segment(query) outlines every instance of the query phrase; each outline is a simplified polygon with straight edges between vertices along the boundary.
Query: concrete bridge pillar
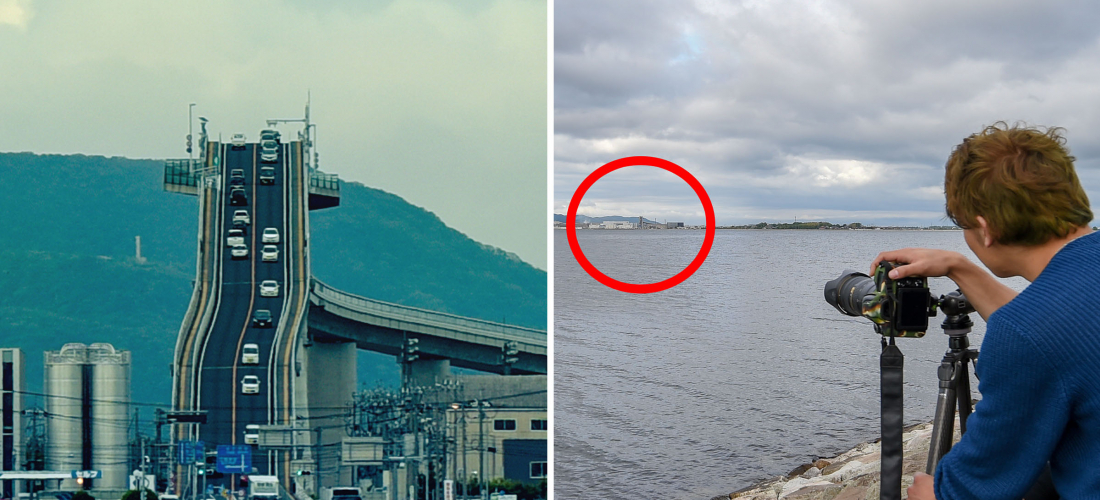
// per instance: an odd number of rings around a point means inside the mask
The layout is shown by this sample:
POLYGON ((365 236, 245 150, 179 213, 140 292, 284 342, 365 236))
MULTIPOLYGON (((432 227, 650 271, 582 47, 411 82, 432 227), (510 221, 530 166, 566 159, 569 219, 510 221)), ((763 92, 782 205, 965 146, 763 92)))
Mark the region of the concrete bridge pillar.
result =
POLYGON ((406 362, 403 367, 404 374, 403 379, 403 383, 406 387, 429 386, 452 377, 449 359, 418 359, 411 362, 406 362))
MULTIPOLYGON (((340 467, 339 453, 330 450, 339 450, 339 444, 345 435, 343 409, 352 397, 357 385, 357 351, 354 342, 329 343, 325 342, 316 342, 300 350, 298 357, 304 361, 304 376, 308 394, 305 413, 299 405, 299 414, 309 423, 304 427, 314 432, 309 433, 312 446, 307 455, 313 462, 311 469, 319 468, 320 472, 315 477, 314 487, 329 487, 352 483, 351 467, 340 467), (314 454, 324 449, 318 456, 314 454)), ((318 490, 308 492, 319 495, 318 490)))

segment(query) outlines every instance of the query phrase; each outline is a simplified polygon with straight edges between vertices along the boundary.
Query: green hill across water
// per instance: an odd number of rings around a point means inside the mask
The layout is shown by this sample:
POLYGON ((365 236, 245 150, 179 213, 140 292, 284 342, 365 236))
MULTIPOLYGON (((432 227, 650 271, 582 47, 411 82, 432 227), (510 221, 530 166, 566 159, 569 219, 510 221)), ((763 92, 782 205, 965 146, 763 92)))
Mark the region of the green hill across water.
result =
MULTIPOLYGON (((117 158, 0 153, 0 214, 4 221, 0 244, 0 346, 22 348, 27 357, 27 381, 30 392, 41 392, 44 350, 58 350, 65 342, 107 342, 133 352, 133 401, 168 404, 171 388, 170 365, 178 331, 190 298, 195 269, 198 198, 162 191, 163 161, 117 158), (134 262, 135 236, 141 236, 143 265, 134 262)), ((481 244, 444 225, 434 214, 405 202, 398 196, 354 183, 342 183, 341 206, 310 213, 313 275, 334 287, 370 298, 545 330, 547 274, 501 250, 481 244)), ((398 367, 391 357, 367 353, 360 355, 360 383, 396 385, 398 367)))

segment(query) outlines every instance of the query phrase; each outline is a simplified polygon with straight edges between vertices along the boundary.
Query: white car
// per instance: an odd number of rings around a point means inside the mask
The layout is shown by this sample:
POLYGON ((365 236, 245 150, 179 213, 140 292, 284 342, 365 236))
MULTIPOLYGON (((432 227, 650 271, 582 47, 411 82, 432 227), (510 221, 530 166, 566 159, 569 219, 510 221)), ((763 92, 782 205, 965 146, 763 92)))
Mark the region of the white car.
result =
POLYGON ((271 243, 276 244, 280 242, 280 237, 277 228, 269 227, 270 228, 265 228, 262 234, 262 243, 271 243))
POLYGON ((266 262, 278 262, 278 248, 273 245, 264 245, 262 249, 262 260, 266 262))
POLYGON ((279 284, 274 280, 265 280, 261 282, 259 289, 261 297, 279 297, 279 284))
POLYGON ((235 210, 233 217, 232 222, 242 221, 243 222, 250 225, 250 216, 248 210, 235 210))
POLYGON ((257 365, 259 361, 259 346, 255 343, 244 344, 242 351, 242 364, 257 365))
POLYGON ((239 133, 233 135, 231 139, 232 149, 242 149, 245 147, 246 139, 246 135, 239 133))
POLYGON ((259 394, 260 379, 254 375, 246 375, 242 380, 242 394, 259 394))
POLYGON ((250 424, 246 425, 246 429, 244 435, 244 443, 246 444, 253 445, 258 444, 259 424, 250 424))
POLYGON ((277 162, 278 156, 278 147, 275 141, 263 141, 261 148, 261 161, 265 163, 272 163, 277 162))
POLYGON ((239 229, 232 229, 228 231, 228 235, 226 241, 226 246, 230 247, 234 247, 240 245, 244 245, 244 234, 243 230, 239 229))
POLYGON ((234 245, 231 250, 231 255, 232 259, 244 259, 248 257, 248 248, 243 243, 238 245, 234 245))

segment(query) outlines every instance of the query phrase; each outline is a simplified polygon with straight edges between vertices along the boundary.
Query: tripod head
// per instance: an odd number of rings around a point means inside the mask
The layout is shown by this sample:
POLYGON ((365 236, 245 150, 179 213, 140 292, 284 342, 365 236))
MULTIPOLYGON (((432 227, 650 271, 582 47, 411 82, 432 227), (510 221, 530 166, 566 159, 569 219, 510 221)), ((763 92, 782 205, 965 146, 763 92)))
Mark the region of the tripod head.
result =
POLYGON ((968 315, 976 310, 958 288, 951 293, 941 296, 936 302, 938 309, 944 313, 945 318, 941 325, 942 330, 950 337, 951 347, 957 349, 966 349, 969 345, 967 335, 972 331, 973 323, 968 315))

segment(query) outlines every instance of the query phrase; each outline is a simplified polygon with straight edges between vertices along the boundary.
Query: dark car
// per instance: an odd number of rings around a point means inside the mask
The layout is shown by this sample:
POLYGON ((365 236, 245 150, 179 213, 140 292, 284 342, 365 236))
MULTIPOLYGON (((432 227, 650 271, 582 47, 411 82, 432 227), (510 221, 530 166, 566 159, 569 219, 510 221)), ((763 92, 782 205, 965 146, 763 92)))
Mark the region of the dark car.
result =
POLYGON ((248 224, 241 220, 236 220, 232 222, 232 229, 238 229, 242 231, 243 235, 247 236, 247 232, 248 224))
POLYGON ((245 179, 242 177, 232 177, 230 180, 230 185, 233 186, 244 186, 245 184, 245 179))
POLYGON ((247 205, 247 197, 243 188, 238 187, 234 187, 230 194, 230 204, 238 206, 247 205))
POLYGON ((270 311, 261 309, 254 312, 252 320, 252 324, 254 327, 265 328, 270 328, 272 325, 272 316, 270 311))

